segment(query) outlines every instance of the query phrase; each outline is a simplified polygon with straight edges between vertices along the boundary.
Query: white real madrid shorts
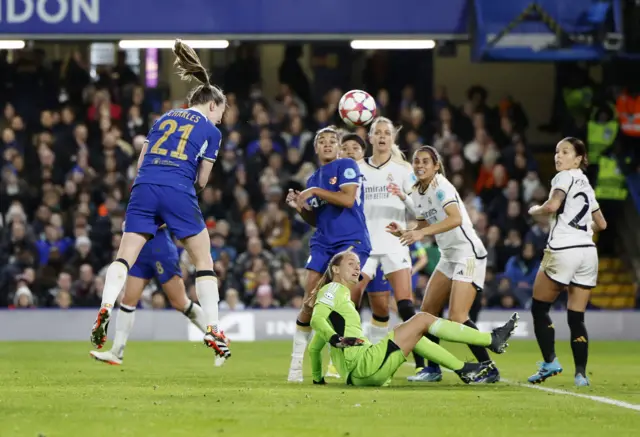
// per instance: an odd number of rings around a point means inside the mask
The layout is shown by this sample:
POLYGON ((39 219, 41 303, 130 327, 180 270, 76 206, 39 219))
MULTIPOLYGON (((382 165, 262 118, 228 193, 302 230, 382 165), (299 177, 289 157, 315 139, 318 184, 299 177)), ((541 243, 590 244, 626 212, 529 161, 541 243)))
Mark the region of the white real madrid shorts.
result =
POLYGON ((370 255, 361 271, 372 280, 375 276, 378 267, 380 265, 385 276, 400 270, 412 268, 411 256, 408 248, 403 248, 405 249, 401 252, 386 254, 370 255))
POLYGON ((451 280, 465 282, 473 284, 477 291, 483 291, 486 271, 487 258, 478 259, 472 256, 455 261, 446 260, 441 258, 436 266, 435 270, 438 270, 451 280))
POLYGON ((584 288, 593 288, 597 285, 598 273, 598 255, 596 247, 589 247, 571 248, 560 250, 545 249, 543 259, 541 264, 541 268, 549 278, 556 282, 566 286, 573 285, 584 288))

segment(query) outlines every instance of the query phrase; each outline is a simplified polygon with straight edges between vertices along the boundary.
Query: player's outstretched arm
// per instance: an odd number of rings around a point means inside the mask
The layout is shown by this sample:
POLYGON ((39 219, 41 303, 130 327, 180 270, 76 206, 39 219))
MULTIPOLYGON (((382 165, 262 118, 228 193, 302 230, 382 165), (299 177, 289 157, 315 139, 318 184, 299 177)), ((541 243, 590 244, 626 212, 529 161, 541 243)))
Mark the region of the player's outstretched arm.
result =
POLYGON ((415 228, 413 229, 416 230, 420 230, 430 226, 428 221, 427 221, 423 218, 421 219, 417 219, 416 222, 417 223, 415 228))
POLYGON ((450 202, 444 209, 447 216, 443 221, 429 225, 424 225, 424 220, 418 222, 418 226, 416 230, 405 232, 400 239, 403 245, 409 245, 422 240, 425 237, 440 234, 446 232, 459 226, 462 224, 462 217, 458 205, 454 202, 450 202))
POLYGON ((388 184, 387 189, 390 194, 398 197, 404 203, 406 208, 414 217, 418 217, 418 212, 415 207, 415 205, 410 195, 404 192, 398 184, 392 182, 388 184))
POLYGON ((305 201, 314 196, 315 196, 331 204, 344 208, 350 208, 354 205, 358 188, 358 184, 346 184, 341 186, 339 191, 335 192, 316 187, 310 188, 300 193, 300 201, 305 201))
POLYGON ((312 378, 315 384, 324 384, 324 381, 322 369, 322 352, 325 347, 327 343, 325 339, 320 335, 316 333, 311 342, 308 348, 309 355, 311 360, 312 378))
POLYGON ((332 336, 337 334, 327 320, 332 310, 328 305, 319 303, 314 306, 311 322, 311 326, 315 333, 312 342, 309 347, 309 352, 311 360, 312 370, 312 377, 315 384, 323 384, 324 380, 322 370, 322 351, 332 336))
POLYGON ((554 214, 560 208, 566 197, 566 193, 560 189, 554 189, 551 196, 543 205, 539 206, 532 206, 529 210, 529 214, 534 216, 539 215, 547 215, 554 214))
POLYGON ((596 232, 600 232, 606 229, 607 227, 607 223, 600 209, 598 209, 592 213, 593 222, 592 223, 592 229, 596 232))
POLYGON ((308 209, 304 208, 299 205, 298 201, 300 194, 297 190, 289 189, 289 191, 286 198, 286 202, 291 208, 295 209, 305 222, 311 226, 316 228, 316 218, 315 213, 312 209, 308 209))
POLYGON ((419 231, 431 225, 424 219, 418 219, 416 226, 412 229, 404 229, 396 222, 392 222, 387 225, 385 231, 393 235, 398 238, 400 238, 406 233, 414 231, 419 231))
POLYGON ((139 156, 138 158, 137 165, 137 170, 139 171, 144 159, 144 157, 147 151, 149 143, 148 140, 145 140, 139 156))
POLYGON ((322 339, 324 344, 326 344, 332 336, 336 334, 335 330, 332 327, 328 320, 332 310, 332 308, 325 304, 317 303, 314 307, 310 324, 313 330, 316 331, 316 336, 318 336, 322 339))
POLYGON ((198 172, 196 184, 196 191, 198 192, 202 191, 208 182, 212 169, 213 169, 214 161, 207 159, 203 159, 200 163, 198 168, 198 172))

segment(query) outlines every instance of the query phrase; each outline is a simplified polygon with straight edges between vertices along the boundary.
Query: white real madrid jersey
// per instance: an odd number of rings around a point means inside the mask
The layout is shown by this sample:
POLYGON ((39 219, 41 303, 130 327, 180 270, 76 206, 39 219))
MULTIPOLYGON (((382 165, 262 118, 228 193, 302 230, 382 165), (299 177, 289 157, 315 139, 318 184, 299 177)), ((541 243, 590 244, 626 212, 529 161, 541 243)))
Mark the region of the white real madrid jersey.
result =
POLYGON ((359 163, 362 175, 365 195, 364 206, 364 211, 368 229, 370 234, 372 248, 371 255, 403 252, 404 249, 398 238, 385 231, 386 226, 395 220, 401 227, 406 228, 406 207, 403 201, 388 192, 387 187, 390 183, 396 183, 408 196, 411 191, 415 178, 408 163, 404 164, 390 160, 379 166, 372 165, 369 157, 359 163))
POLYGON ((566 194, 564 202, 555 214, 551 216, 550 222, 551 228, 548 240, 548 247, 553 250, 557 250, 578 247, 594 246, 592 224, 592 213, 599 209, 595 194, 585 174, 578 169, 560 171, 552 180, 549 199, 555 190, 560 190, 566 194))
POLYGON ((418 220, 426 220, 429 225, 441 222, 447 218, 446 207, 453 203, 457 204, 461 214, 462 222, 460 226, 443 233, 434 235, 443 260, 456 262, 462 259, 472 257, 479 259, 487 257, 487 252, 482 242, 475 232, 469 215, 454 186, 442 174, 436 174, 424 193, 420 193, 420 189, 415 189, 411 195, 414 202, 418 220))

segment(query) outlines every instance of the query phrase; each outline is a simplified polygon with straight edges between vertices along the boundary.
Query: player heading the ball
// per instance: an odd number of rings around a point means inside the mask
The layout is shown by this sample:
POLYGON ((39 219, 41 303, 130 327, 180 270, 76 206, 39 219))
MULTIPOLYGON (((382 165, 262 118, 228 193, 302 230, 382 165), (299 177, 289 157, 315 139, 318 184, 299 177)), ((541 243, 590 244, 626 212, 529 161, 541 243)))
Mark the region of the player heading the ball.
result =
POLYGON ((218 356, 230 357, 227 338, 218 330, 218 311, 219 293, 211 255, 209 237, 199 205, 196 191, 204 189, 218 154, 221 141, 221 134, 216 125, 220 123, 226 107, 226 97, 219 88, 209 83, 209 75, 201 63, 195 51, 180 40, 176 40, 173 51, 176 56, 175 65, 183 81, 194 79, 199 83, 187 96, 188 108, 170 111, 162 115, 151 128, 138 160, 138 174, 134 182, 125 218, 125 229, 116 259, 107 269, 102 304, 92 330, 91 341, 97 349, 102 348, 106 340, 108 326, 113 306, 125 283, 129 269, 136 261, 141 250, 148 240, 155 236, 159 226, 166 224, 171 234, 182 241, 196 268, 196 292, 207 319, 207 331, 203 339, 206 346, 212 348, 218 356))

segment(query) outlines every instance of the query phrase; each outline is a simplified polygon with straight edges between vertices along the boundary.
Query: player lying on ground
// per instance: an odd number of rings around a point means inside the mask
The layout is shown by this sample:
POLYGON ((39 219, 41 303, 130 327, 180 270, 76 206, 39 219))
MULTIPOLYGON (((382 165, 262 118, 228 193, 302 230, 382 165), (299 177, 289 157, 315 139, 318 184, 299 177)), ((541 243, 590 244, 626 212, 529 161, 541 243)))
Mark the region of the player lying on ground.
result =
POLYGON ((504 326, 495 329, 490 333, 484 333, 457 323, 438 318, 430 314, 421 312, 396 327, 379 343, 372 345, 363 335, 359 314, 352 301, 349 288, 358 282, 360 275, 360 260, 354 253, 348 251, 339 253, 332 258, 326 271, 318 284, 317 292, 310 295, 309 299, 315 300, 311 324, 316 333, 309 347, 312 364, 312 373, 314 384, 325 384, 322 369, 322 350, 328 342, 332 346, 329 355, 347 384, 359 386, 385 386, 404 362, 410 353, 415 352, 452 370, 466 383, 472 382, 490 371, 495 366, 491 361, 480 363, 464 363, 440 346, 423 337, 426 332, 448 341, 477 345, 487 347, 496 353, 503 353, 511 336, 517 325, 518 316, 515 312, 504 326))
MULTIPOLYGON (((381 266, 378 266, 377 273, 371 281, 363 279, 359 285, 351 289, 352 299, 359 310, 361 304, 362 288, 363 287, 368 296, 369 302, 373 315, 369 332, 369 337, 373 344, 382 339, 388 332, 388 302, 383 302, 385 298, 388 300, 391 288, 388 281, 385 278, 381 266)), ((340 147, 339 158, 352 158, 362 169, 366 147, 365 141, 355 133, 347 133, 342 136, 340 140, 340 147)), ((340 378, 339 373, 330 360, 327 368, 326 377, 340 378)))
POLYGON ((532 215, 551 215, 550 233, 541 266, 534 283, 531 309, 534 325, 534 330, 543 358, 537 373, 527 379, 532 383, 539 383, 563 371, 555 353, 555 329, 549 313, 552 304, 563 290, 568 289, 567 316, 571 339, 571 345, 575 367, 575 386, 589 386, 586 370, 588 355, 588 336, 584 320, 592 288, 597 285, 598 267, 598 252, 593 240, 594 231, 604 230, 607 224, 596 199, 594 191, 583 171, 587 166, 587 152, 584 143, 577 138, 569 137, 560 141, 556 146, 555 165, 558 172, 552 181, 549 199, 542 206, 532 206, 528 212, 532 215))
MULTIPOLYGON (((184 283, 182 279, 177 248, 173 242, 167 229, 163 227, 157 232, 155 237, 147 242, 140 253, 136 262, 129 271, 124 293, 116 321, 116 333, 111 350, 102 352, 98 351, 91 351, 90 355, 97 360, 114 365, 122 365, 124 350, 135 320, 135 311, 144 289, 153 277, 159 281, 172 307, 181 312, 190 319, 192 323, 205 334, 206 328, 206 318, 201 307, 193 302, 187 297, 184 283)), ((224 364, 225 358, 216 356, 216 367, 224 364)))

